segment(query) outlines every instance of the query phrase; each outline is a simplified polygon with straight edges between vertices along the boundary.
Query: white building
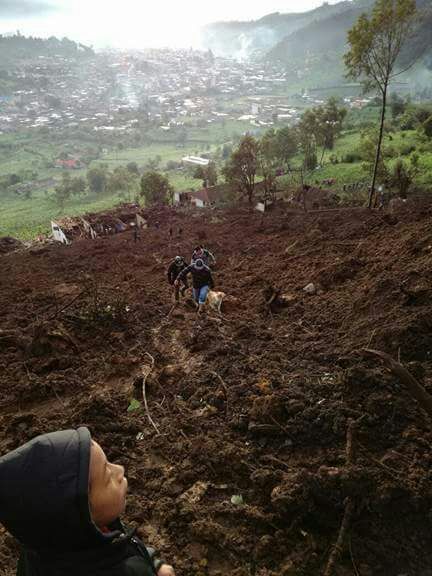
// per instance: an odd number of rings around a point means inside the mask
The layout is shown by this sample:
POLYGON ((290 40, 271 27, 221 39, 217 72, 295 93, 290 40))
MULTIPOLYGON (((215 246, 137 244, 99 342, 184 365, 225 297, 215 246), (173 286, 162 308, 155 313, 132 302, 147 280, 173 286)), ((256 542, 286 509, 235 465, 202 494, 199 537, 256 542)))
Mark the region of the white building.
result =
POLYGON ((210 161, 207 159, 199 157, 193 156, 187 156, 181 159, 184 163, 196 165, 201 166, 208 166, 208 165, 210 161))

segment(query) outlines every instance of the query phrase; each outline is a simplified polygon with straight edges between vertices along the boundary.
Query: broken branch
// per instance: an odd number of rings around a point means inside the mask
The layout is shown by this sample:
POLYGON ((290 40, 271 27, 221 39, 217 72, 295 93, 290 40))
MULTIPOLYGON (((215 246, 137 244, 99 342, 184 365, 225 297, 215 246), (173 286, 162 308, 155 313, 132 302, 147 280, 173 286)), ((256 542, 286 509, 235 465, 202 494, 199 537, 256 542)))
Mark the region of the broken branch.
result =
POLYGON ((81 291, 81 292, 65 305, 48 318, 47 321, 49 322, 53 320, 59 315, 75 303, 81 296, 87 292, 87 288, 81 291))
MULTIPOLYGON (((329 556, 327 564, 322 576, 332 576, 336 562, 342 553, 347 532, 350 526, 355 507, 354 499, 349 495, 345 500, 345 508, 343 517, 336 542, 329 556)), ((349 419, 346 438, 346 466, 352 466, 355 459, 355 434, 356 428, 361 419, 356 421, 349 419)))
POLYGON ((431 419, 432 417, 432 397, 404 366, 395 360, 388 354, 384 352, 371 349, 364 349, 363 351, 366 355, 378 358, 382 361, 385 367, 406 386, 411 396, 416 399, 419 404, 426 412, 431 419))
POLYGON ((142 368, 143 381, 142 386, 142 393, 144 404, 146 414, 150 423, 156 431, 158 435, 160 435, 160 431, 155 423, 152 418, 149 411, 146 393, 146 385, 147 379, 150 374, 154 368, 155 362, 154 358, 147 352, 144 353, 150 358, 151 365, 144 368, 142 368))
POLYGON ((346 533, 350 525, 353 514, 354 508, 354 503, 351 497, 347 497, 345 501, 345 510, 342 522, 340 528, 337 540, 329 557, 327 565, 325 570, 322 576, 331 576, 333 573, 334 566, 339 556, 342 552, 346 533))

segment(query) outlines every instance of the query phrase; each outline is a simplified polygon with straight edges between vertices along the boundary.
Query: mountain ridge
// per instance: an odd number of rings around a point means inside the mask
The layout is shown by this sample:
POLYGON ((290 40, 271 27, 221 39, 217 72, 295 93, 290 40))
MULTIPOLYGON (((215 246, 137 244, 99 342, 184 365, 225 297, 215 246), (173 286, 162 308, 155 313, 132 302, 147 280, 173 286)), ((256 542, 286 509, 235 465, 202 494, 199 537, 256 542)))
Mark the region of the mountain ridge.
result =
MULTIPOLYGON (((217 22, 206 27, 206 44, 215 54, 239 59, 258 58, 264 61, 285 66, 295 79, 303 80, 309 76, 320 80, 325 84, 332 84, 344 81, 343 53, 347 50, 347 33, 361 14, 370 10, 375 0, 344 0, 335 4, 326 4, 304 13, 274 13, 266 15, 259 19, 247 22, 217 22)), ((432 71, 432 41, 430 33, 432 26, 432 0, 417 0, 417 6, 421 16, 416 23, 415 32, 408 42, 401 55, 400 61, 402 66, 417 58, 419 62, 417 69, 432 71)), ((432 79, 428 76, 427 82, 432 79)))
MULTIPOLYGON (((206 48, 210 49, 218 56, 229 56, 240 59, 248 57, 257 53, 264 53, 270 50, 287 36, 314 21, 323 19, 349 8, 354 2, 347 0, 343 0, 336 4, 325 3, 321 6, 309 11, 297 13, 286 13, 276 12, 265 15, 257 20, 243 21, 216 22, 208 25, 203 29, 203 42, 206 48)), ((370 0, 354 0, 363 3, 370 0)))

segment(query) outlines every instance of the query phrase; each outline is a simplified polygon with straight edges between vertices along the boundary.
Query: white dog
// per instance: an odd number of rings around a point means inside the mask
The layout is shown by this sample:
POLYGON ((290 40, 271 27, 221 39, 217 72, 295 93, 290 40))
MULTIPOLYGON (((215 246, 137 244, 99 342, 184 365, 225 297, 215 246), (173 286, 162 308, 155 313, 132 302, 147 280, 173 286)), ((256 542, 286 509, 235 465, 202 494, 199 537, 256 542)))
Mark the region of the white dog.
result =
POLYGON ((216 311, 220 314, 221 314, 221 308, 223 300, 226 296, 227 295, 223 292, 210 290, 207 295, 207 299, 206 302, 209 306, 212 309, 216 311))

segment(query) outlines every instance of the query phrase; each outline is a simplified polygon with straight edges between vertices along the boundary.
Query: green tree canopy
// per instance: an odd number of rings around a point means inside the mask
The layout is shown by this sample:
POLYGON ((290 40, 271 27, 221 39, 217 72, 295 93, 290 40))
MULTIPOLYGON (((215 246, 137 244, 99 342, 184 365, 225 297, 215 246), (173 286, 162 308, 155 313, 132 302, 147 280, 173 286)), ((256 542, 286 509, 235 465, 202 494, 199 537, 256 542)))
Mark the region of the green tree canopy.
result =
POLYGON ((255 186, 255 179, 257 174, 259 162, 259 157, 258 159, 260 144, 252 135, 246 135, 241 140, 238 147, 234 151, 224 166, 223 173, 227 182, 247 197, 249 203, 252 203, 255 186))
POLYGON ((366 89, 373 89, 378 90, 382 97, 382 106, 380 127, 376 150, 375 164, 369 201, 369 208, 373 203, 382 143, 389 82, 405 70, 397 70, 397 60, 404 45, 411 33, 416 15, 416 0, 377 0, 370 16, 363 13, 348 33, 349 49, 344 58, 348 76, 355 79, 360 79, 364 84, 366 89))
POLYGON ((110 193, 125 192, 131 195, 131 193, 136 191, 138 180, 138 176, 135 172, 131 172, 128 168, 129 167, 119 166, 110 174, 107 183, 107 188, 110 193))
POLYGON ((432 115, 427 119, 425 120, 422 126, 425 134, 429 139, 432 139, 432 115))
POLYGON ((89 189, 92 193, 97 194, 102 194, 105 192, 107 185, 107 170, 105 166, 101 164, 101 165, 92 168, 87 171, 87 181, 89 189))
POLYGON ((275 153, 280 163, 285 166, 288 167, 291 160, 296 154, 298 150, 298 139, 296 130, 287 126, 280 129, 275 133, 275 153))
POLYGON ((149 171, 142 176, 141 181, 141 196, 143 196, 147 205, 158 204, 167 204, 172 201, 173 189, 171 186, 167 177, 155 171, 149 171))
POLYGON ((136 162, 129 162, 126 166, 127 170, 131 173, 134 174, 139 175, 139 170, 138 166, 136 162))
POLYGON ((218 179, 218 175, 216 165, 214 162, 209 162, 208 166, 199 166, 194 170, 193 177, 195 179, 199 179, 203 181, 203 187, 216 186, 218 179))
POLYGON ((315 109, 308 109, 303 114, 297 127, 297 131, 300 148, 304 156, 304 168, 307 170, 313 170, 317 165, 317 147, 324 144, 320 121, 315 109))
POLYGON ((401 116, 405 112, 407 105, 407 104, 397 93, 393 93, 390 98, 392 119, 396 119, 401 116))
POLYGON ((347 109, 344 107, 339 107, 336 98, 330 98, 325 105, 314 109, 318 119, 318 129, 320 132, 321 139, 325 148, 333 151, 335 139, 339 136, 343 126, 343 122, 347 114, 347 109))

